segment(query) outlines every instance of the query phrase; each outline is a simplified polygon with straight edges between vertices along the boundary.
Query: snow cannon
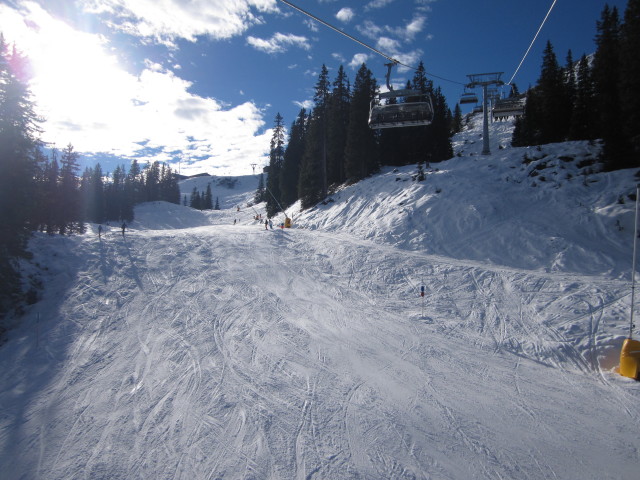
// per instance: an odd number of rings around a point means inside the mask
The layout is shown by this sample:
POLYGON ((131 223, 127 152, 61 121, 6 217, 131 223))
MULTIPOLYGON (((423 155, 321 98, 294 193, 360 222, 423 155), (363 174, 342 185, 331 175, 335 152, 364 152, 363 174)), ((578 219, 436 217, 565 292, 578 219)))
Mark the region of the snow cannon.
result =
POLYGON ((624 340, 620 355, 620 360, 619 373, 623 376, 635 379, 636 380, 640 380, 640 341, 635 340, 628 338, 624 340))
POLYGON ((291 218, 287 217, 286 216, 284 223, 284 228, 291 228, 292 224, 292 222, 291 218))
POLYGON ((639 220, 640 206, 640 184, 637 184, 636 189, 635 222, 634 232, 632 270, 631 279, 632 279, 631 292, 631 305, 628 337, 624 340, 620 355, 620 365, 618 371, 622 376, 640 380, 640 341, 633 340, 633 331, 635 327, 634 321, 635 291, 635 282, 637 251, 637 242, 640 224, 639 220))

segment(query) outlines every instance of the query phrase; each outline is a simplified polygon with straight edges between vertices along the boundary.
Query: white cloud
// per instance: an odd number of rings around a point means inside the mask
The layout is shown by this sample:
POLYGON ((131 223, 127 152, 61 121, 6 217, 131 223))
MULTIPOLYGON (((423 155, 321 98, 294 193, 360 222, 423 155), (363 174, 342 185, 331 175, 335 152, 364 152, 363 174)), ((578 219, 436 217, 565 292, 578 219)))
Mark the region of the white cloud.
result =
POLYGON ((251 36, 247 37, 247 43, 257 49, 272 54, 285 52, 289 46, 296 46, 308 50, 311 48, 308 39, 305 37, 292 34, 284 34, 277 32, 269 39, 262 39, 251 36))
POLYGON ((420 6, 415 7, 417 10, 425 12, 429 12, 432 10, 430 4, 435 2, 438 0, 415 0, 416 4, 420 6))
POLYGON ((348 66, 355 70, 356 69, 357 69, 370 58, 370 55, 369 55, 365 53, 358 53, 353 56, 353 57, 351 61, 349 62, 348 66))
POLYGON ((122 158, 138 158, 142 161, 170 161, 176 158, 201 157, 207 159, 194 162, 190 168, 202 170, 217 165, 239 165, 238 171, 246 171, 246 158, 260 158, 268 152, 269 137, 264 130, 263 111, 251 101, 229 107, 218 99, 198 96, 190 92, 191 83, 155 62, 146 61, 144 70, 137 76, 130 74, 119 64, 116 56, 108 52, 105 40, 100 36, 76 31, 63 22, 55 19, 34 3, 29 3, 25 12, 20 12, 0 3, 0 28, 8 42, 15 42, 31 61, 34 76, 31 86, 38 114, 45 117, 42 139, 59 146, 72 143, 77 151, 86 154, 105 153, 122 158), (154 151, 153 156, 146 156, 149 148, 154 151))
POLYGON ((389 4, 393 2, 395 0, 371 0, 364 8, 368 10, 373 9, 382 8, 389 4))
POLYGON ((77 0, 87 12, 99 14, 110 18, 110 25, 114 28, 139 37, 147 38, 166 45, 174 45, 176 40, 181 38, 194 42, 197 36, 204 35, 217 39, 225 39, 244 33, 251 25, 262 23, 262 19, 256 13, 277 11, 277 0, 162 0, 77 0))
POLYGON ((319 23, 311 19, 308 18, 304 20, 304 24, 313 32, 318 32, 319 30, 319 23))
POLYGON ((414 40, 417 34, 423 31, 426 21, 426 17, 422 15, 416 15, 411 21, 404 26, 395 28, 387 27, 388 31, 392 32, 406 41, 409 42, 414 40))
POLYGON ((380 26, 369 20, 366 21, 356 27, 359 32, 371 39, 379 39, 384 33, 392 35, 405 42, 412 42, 419 33, 423 31, 426 23, 426 16, 422 15, 416 15, 405 26, 393 27, 388 25, 380 26))
POLYGON ((376 45, 377 49, 382 51, 386 53, 394 54, 399 52, 401 44, 398 40, 392 39, 388 37, 379 37, 376 45))
POLYGON ((344 63, 346 60, 342 54, 338 53, 332 53, 331 56, 336 60, 341 63, 344 63))
POLYGON ((356 26, 356 29, 362 34, 371 39, 377 39, 381 35, 384 30, 382 27, 380 27, 370 20, 366 20, 360 25, 356 26))
MULTIPOLYGON (((417 66, 424 52, 420 48, 409 52, 399 53, 394 54, 394 58, 405 65, 409 65, 413 67, 417 66)), ((406 67, 399 65, 397 70, 401 73, 409 71, 410 70, 406 67)))
POLYGON ((305 100, 301 102, 299 101, 294 101, 293 103, 299 107, 301 108, 305 108, 306 110, 310 110, 313 108, 314 104, 313 100, 305 100))
POLYGON ((343 7, 345 8, 340 9, 335 16, 336 18, 342 22, 347 23, 352 20, 355 15, 355 13, 353 9, 347 7, 343 7))

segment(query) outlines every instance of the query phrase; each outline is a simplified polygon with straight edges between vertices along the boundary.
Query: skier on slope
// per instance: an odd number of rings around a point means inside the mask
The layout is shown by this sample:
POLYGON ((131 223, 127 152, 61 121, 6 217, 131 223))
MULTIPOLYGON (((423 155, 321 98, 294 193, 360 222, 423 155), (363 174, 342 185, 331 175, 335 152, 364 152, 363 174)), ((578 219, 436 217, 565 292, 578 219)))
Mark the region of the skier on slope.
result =
POLYGON ((125 234, 126 226, 127 228, 126 222, 123 222, 121 227, 122 229, 122 235, 124 239, 125 234))
POLYGON ((266 218, 264 222, 265 228, 265 230, 268 230, 268 221, 266 218))

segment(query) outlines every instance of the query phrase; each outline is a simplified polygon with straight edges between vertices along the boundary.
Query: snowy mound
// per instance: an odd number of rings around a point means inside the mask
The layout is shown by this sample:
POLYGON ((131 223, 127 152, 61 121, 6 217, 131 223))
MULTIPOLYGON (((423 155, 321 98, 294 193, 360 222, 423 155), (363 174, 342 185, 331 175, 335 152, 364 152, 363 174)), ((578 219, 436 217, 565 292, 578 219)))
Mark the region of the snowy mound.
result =
POLYGON ((192 228, 211 224, 209 217, 203 212, 188 207, 165 202, 149 202, 135 206, 135 220, 131 223, 130 227, 136 229, 148 229, 152 230, 192 228))

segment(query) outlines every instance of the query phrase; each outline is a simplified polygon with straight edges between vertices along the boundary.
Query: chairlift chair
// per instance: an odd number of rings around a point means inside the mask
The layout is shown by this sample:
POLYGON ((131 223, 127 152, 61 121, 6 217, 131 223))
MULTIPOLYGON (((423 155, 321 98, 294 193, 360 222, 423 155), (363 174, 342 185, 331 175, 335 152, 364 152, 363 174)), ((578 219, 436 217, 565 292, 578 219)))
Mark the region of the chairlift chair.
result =
POLYGON ((477 95, 473 92, 464 92, 461 96, 460 101, 459 99, 459 104, 463 104, 478 103, 478 99, 477 95))
POLYGON ((371 102, 369 119, 368 123, 370 128, 374 129, 393 128, 413 126, 422 126, 432 124, 434 112, 430 94, 416 90, 408 89, 397 90, 393 90, 390 84, 390 79, 391 69, 396 63, 389 63, 386 77, 388 92, 381 93, 371 102), (404 101, 394 103, 380 104, 384 100, 397 99, 402 97, 404 101))
POLYGON ((497 100, 493 108, 492 112, 494 120, 499 121, 506 120, 511 117, 519 117, 524 115, 524 110, 526 98, 524 95, 519 97, 514 97, 497 100))

